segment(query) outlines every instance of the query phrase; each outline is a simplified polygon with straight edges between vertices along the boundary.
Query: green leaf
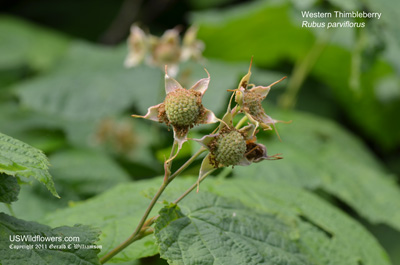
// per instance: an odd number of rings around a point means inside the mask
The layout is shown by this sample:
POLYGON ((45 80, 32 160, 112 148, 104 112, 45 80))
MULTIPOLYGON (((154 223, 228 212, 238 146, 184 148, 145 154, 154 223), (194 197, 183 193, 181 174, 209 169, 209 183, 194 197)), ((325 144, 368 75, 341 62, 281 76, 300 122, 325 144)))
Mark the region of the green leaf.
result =
MULTIPOLYGON (((121 184, 97 196, 82 202, 71 203, 70 207, 53 212, 46 216, 42 222, 53 226, 66 225, 72 225, 78 223, 95 226, 100 228, 102 232, 99 243, 104 247, 99 255, 101 257, 111 250, 118 244, 128 238, 135 228, 153 196, 162 182, 161 178, 147 180, 121 184)), ((117 263, 154 255, 158 252, 153 237, 149 236, 135 242, 112 259, 110 263, 117 263)), ((167 190, 167 197, 162 198, 172 200, 179 192, 173 187, 175 196, 171 196, 171 188, 167 190)), ((155 215, 162 205, 157 203, 150 216, 155 215)), ((182 188, 191 185, 192 180, 186 181, 182 188)))
POLYGON ((282 153, 285 159, 277 161, 266 161, 246 167, 238 167, 234 169, 233 175, 251 180, 256 179, 262 179, 272 183, 284 183, 312 189, 321 189, 343 201, 372 223, 384 223, 400 231, 400 212, 396 209, 400 209, 400 190, 394 179, 387 175, 382 166, 369 150, 354 136, 350 134, 334 122, 312 115, 299 112, 274 112, 270 115, 277 120, 294 120, 290 125, 280 124, 276 125, 283 142, 279 142, 275 136, 266 140, 260 140, 268 149, 268 155, 282 153))
MULTIPOLYGON (((61 199, 49 198, 47 193, 42 190, 38 185, 27 186, 23 184, 19 197, 19 201, 13 203, 12 207, 13 211, 18 218, 35 221, 43 218, 45 214, 49 213, 72 204, 76 201, 82 200, 107 190, 119 183, 125 183, 129 181, 129 175, 114 161, 107 155, 101 152, 83 149, 68 149, 51 154, 49 158, 51 165, 50 173, 57 184, 61 199)), ((0 211, 9 212, 7 207, 0 205, 0 211)))
MULTIPOLYGON (((354 51, 331 45, 333 46, 326 47, 313 68, 311 75, 321 82, 327 84, 331 89, 332 93, 343 107, 347 114, 354 124, 361 128, 361 133, 365 134, 368 138, 388 149, 393 149, 400 145, 400 134, 396 133, 400 130, 400 124, 392 121, 397 119, 398 114, 400 110, 400 97, 398 92, 400 89, 400 81, 394 67, 387 61, 377 55, 371 62, 371 58, 358 58, 354 51), (355 60, 362 60, 363 64, 356 66, 351 63, 355 60), (341 68, 333 62, 340 62, 341 68), (359 72, 359 75, 354 74, 359 72)), ((365 41, 361 45, 368 45, 365 41)))
POLYGON ((361 264, 366 265, 391 264, 383 249, 368 231, 353 219, 319 197, 305 190, 285 184, 278 184, 270 183, 266 180, 254 181, 249 181, 245 179, 237 179, 222 181, 211 181, 207 179, 201 189, 205 187, 218 195, 241 200, 240 201, 244 204, 253 209, 268 212, 293 221, 298 227, 300 249, 316 264, 358 265, 361 264))
POLYGON ((393 0, 385 0, 380 2, 379 4, 375 1, 370 0, 366 0, 364 3, 368 9, 373 10, 373 12, 381 12, 382 14, 381 18, 376 22, 379 23, 381 27, 383 27, 390 31, 390 33, 396 40, 399 45, 400 41, 400 25, 399 21, 400 13, 400 2, 393 0))
POLYGON ((45 152, 53 151, 65 145, 65 138, 59 129, 59 121, 48 116, 44 115, 38 115, 38 113, 22 108, 15 101, 8 101, 0 104, 0 131, 5 134, 10 135, 21 140, 21 141, 28 142, 33 146, 45 152))
POLYGON ((96 46, 81 42, 77 42, 72 44, 59 64, 46 74, 13 87, 21 100, 22 105, 43 115, 48 116, 52 120, 58 120, 58 125, 66 131, 70 141, 77 146, 91 146, 97 129, 103 119, 116 116, 126 111, 134 105, 138 108, 141 114, 146 113, 148 107, 160 103, 165 95, 161 70, 144 66, 140 66, 133 69, 124 69, 123 62, 126 52, 125 47, 111 48, 96 46))
POLYGON ((30 185, 20 185, 21 190, 18 196, 18 201, 12 203, 11 208, 4 204, 0 204, 0 211, 26 221, 37 221, 44 217, 47 214, 53 212, 58 209, 68 206, 71 201, 77 201, 83 199, 75 194, 77 193, 67 193, 61 194, 61 198, 57 198, 49 195, 47 190, 43 188, 42 184, 38 182, 35 182, 30 185))
POLYGON ((14 202, 18 200, 18 196, 20 189, 20 187, 16 178, 12 176, 0 173, 0 202, 7 203, 9 203, 14 202))
MULTIPOLYGON (((230 202, 232 210, 244 211, 251 216, 275 216, 284 223, 292 225, 297 229, 299 234, 295 237, 299 245, 299 249, 308 259, 317 264, 328 264, 328 260, 336 260, 331 264, 346 265, 359 265, 358 261, 365 265, 380 265, 389 264, 386 255, 375 239, 359 224, 322 199, 304 190, 286 185, 281 183, 275 184, 265 180, 217 180, 210 178, 201 183, 200 194, 206 191, 231 199, 239 200, 247 206, 230 202)), ((55 226, 65 224, 69 225, 80 223, 99 227, 103 231, 99 242, 103 247, 100 257, 128 238, 138 223, 156 190, 162 184, 162 177, 125 184, 121 184, 102 194, 86 201, 72 204, 67 208, 56 211, 47 215, 43 222, 55 226)), ((158 252, 154 237, 149 236, 135 242, 113 258, 111 263, 138 259, 142 257, 154 255, 158 252)), ((197 178, 176 178, 160 200, 173 201, 195 182, 197 178)), ((192 193, 179 204, 181 209, 195 209, 199 202, 196 198, 199 194, 192 193)), ((157 203, 150 215, 154 217, 161 207, 161 203, 157 203)), ((213 214, 205 214, 205 218, 213 219, 213 214)), ((243 221, 241 224, 245 227, 252 227, 243 221)), ((252 223, 259 224, 259 221, 251 219, 252 223)), ((205 198, 201 197, 203 201, 208 202, 205 198)), ((183 213, 187 216, 188 210, 183 213)))
POLYGON ((117 164, 108 156, 99 152, 79 149, 74 149, 58 152, 50 156, 50 162, 52 166, 50 171, 53 177, 60 187, 60 194, 62 195, 63 191, 76 193, 82 196, 92 196, 111 188, 116 184, 129 181, 129 175, 117 164))
POLYGON ((7 69, 14 68, 19 66, 28 65, 37 70, 42 70, 47 69, 54 64, 57 59, 64 53, 69 43, 68 39, 60 34, 49 30, 38 27, 19 19, 3 15, 0 18, 0 52, 2 55, 0 59, 0 69, 7 69))
POLYGON ((116 114, 126 110, 135 102, 141 111, 146 111, 149 106, 157 104, 157 95, 163 93, 162 71, 156 69, 142 66, 131 69, 124 68, 123 62, 126 52, 125 47, 111 48, 96 46, 81 42, 74 42, 58 65, 46 74, 15 88, 24 105, 35 110, 55 115, 61 119, 76 121, 86 121, 116 114))
POLYGON ((194 23, 200 25, 198 35, 200 39, 204 41, 206 46, 204 53, 205 57, 218 58, 228 61, 249 61, 250 57, 254 56, 256 65, 272 65, 283 59, 295 60, 304 56, 314 42, 315 38, 310 31, 304 30, 297 25, 293 25, 290 10, 290 4, 279 2, 274 3, 259 1, 239 5, 228 9, 207 11, 200 13, 196 13, 193 18, 194 23))
POLYGON ((99 231, 90 227, 77 225, 73 227, 62 226, 53 229, 48 226, 33 222, 28 222, 14 218, 3 213, 0 213, 0 238, 3 238, 0 242, 0 263, 3 265, 28 264, 36 265, 71 264, 94 265, 100 264, 97 255, 98 249, 75 248, 75 244, 88 247, 93 246, 98 247, 94 244, 98 239, 99 231), (67 236, 69 240, 73 236, 80 240, 71 242, 66 239, 67 236), (45 241, 46 240, 55 240, 55 242, 45 241), (44 240, 35 240, 35 238, 40 238, 44 240))
POLYGON ((59 197, 55 189, 53 180, 48 171, 48 167, 49 163, 45 155, 40 150, 36 149, 29 145, 11 137, 0 133, 0 172, 13 176, 16 176, 29 179, 29 178, 33 177, 46 186, 47 188, 54 196, 59 197))
POLYGON ((183 203, 188 206, 184 213, 175 205, 166 207, 161 210, 155 226, 155 234, 160 250, 161 257, 167 259, 169 264, 248 264, 313 264, 300 251, 293 237, 296 231, 291 227, 272 215, 258 212, 239 203, 209 193, 202 193, 187 200, 183 203))

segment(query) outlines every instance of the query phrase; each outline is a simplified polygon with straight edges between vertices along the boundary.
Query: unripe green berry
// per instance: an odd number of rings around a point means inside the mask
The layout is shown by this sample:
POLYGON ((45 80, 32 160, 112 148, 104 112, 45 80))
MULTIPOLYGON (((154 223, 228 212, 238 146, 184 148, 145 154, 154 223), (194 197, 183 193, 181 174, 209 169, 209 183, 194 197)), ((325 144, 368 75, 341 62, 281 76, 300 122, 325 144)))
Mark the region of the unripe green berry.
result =
POLYGON ((264 112, 264 111, 261 103, 264 98, 263 96, 255 92, 251 91, 246 91, 244 94, 244 106, 250 114, 256 117, 263 114, 264 112))
POLYGON ((197 121, 200 113, 201 107, 201 102, 200 93, 195 91, 179 88, 167 94, 165 101, 165 111, 168 119, 171 124, 176 126, 180 126, 184 127, 191 126, 197 121))
POLYGON ((216 147, 214 152, 215 160, 218 164, 220 163, 226 166, 233 165, 237 165, 244 156, 246 149, 246 142, 242 134, 235 130, 225 133, 221 134, 218 138, 216 142, 216 147))

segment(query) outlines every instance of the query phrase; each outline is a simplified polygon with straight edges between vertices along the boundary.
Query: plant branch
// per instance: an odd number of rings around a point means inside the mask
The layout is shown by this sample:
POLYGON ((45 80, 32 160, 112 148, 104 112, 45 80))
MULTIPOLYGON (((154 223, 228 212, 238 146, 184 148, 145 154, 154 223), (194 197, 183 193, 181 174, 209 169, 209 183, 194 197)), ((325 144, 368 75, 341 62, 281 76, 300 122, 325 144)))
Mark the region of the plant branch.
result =
POLYGON ((174 139, 173 145, 171 149, 171 153, 170 154, 169 159, 164 162, 164 172, 165 170, 164 178, 164 182, 167 182, 169 177, 171 173, 170 169, 171 169, 172 164, 172 160, 176 157, 179 151, 174 155, 175 152, 178 145, 177 141, 175 140, 174 139))
POLYGON ((132 235, 126 240, 112 250, 100 259, 100 263, 103 264, 109 260, 128 246, 137 240, 143 237, 142 233, 144 233, 147 229, 143 226, 145 223, 148 216, 156 203, 167 186, 169 182, 163 182, 156 194, 154 196, 152 200, 147 208, 138 225, 132 235))
POLYGON ((168 178, 168 182, 170 182, 185 169, 202 153, 207 150, 205 147, 202 147, 189 159, 177 170, 168 178))
MULTIPOLYGON (((164 180, 162 184, 152 199, 150 203, 140 221, 135 230, 130 237, 112 250, 100 259, 100 263, 103 264, 109 260, 128 246, 134 242, 140 239, 149 234, 149 227, 156 218, 147 219, 151 211, 162 194, 170 182, 192 163, 198 156, 206 150, 206 148, 202 147, 189 159, 177 170, 171 175, 168 174, 168 178, 164 178, 164 180)), ((176 147, 176 143, 175 141, 171 151, 170 159, 172 157, 175 151, 176 147)), ((170 161, 166 167, 169 170, 171 162, 170 161)), ((167 175, 167 171, 165 174, 167 175)))
POLYGON ((187 190, 178 198, 174 201, 174 204, 176 204, 178 203, 184 198, 192 191, 197 187, 198 183, 200 183, 210 174, 215 170, 212 170, 208 172, 197 181, 187 190))

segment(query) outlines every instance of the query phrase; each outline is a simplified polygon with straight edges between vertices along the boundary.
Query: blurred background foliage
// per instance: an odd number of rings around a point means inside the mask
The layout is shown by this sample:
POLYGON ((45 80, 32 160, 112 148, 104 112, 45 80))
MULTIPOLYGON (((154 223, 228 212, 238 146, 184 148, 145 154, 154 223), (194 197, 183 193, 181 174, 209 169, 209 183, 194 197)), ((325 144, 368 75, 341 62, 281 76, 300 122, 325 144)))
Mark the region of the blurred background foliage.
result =
MULTIPOLYGON (((277 125, 284 142, 279 142, 272 133, 262 137, 271 154, 282 152, 285 158, 282 162, 270 162, 223 171, 220 175, 294 185, 311 190, 364 224, 378 239, 388 252, 394 264, 400 264, 400 192, 398 187, 400 168, 400 2, 392 0, 377 1, 367 0, 294 1, 180 0, 53 1, 45 0, 0 1, 0 131, 42 150, 50 157, 50 170, 62 199, 52 198, 41 185, 22 186, 19 202, 12 204, 15 216, 29 220, 40 220, 53 211, 104 192, 117 184, 162 175, 161 162, 168 153, 172 135, 162 126, 131 118, 129 114, 144 114, 148 107, 163 101, 163 73, 160 69, 142 65, 129 69, 122 67, 127 52, 126 41, 131 24, 135 22, 154 35, 161 35, 165 30, 176 27, 183 32, 193 23, 199 27, 198 38, 205 43, 204 63, 188 62, 181 65, 177 79, 188 88, 205 75, 203 65, 211 73, 211 85, 204 99, 205 106, 220 115, 225 110, 228 97, 227 89, 235 89, 239 80, 247 71, 250 58, 254 56, 251 84, 267 85, 286 75, 288 80, 273 87, 265 103, 266 112, 276 119, 293 120, 292 125, 277 125), (339 28, 333 29, 301 28, 303 10, 330 12, 336 10, 382 12, 381 19, 354 19, 366 23, 365 28, 339 28)), ((197 144, 185 144, 176 167, 197 148, 197 144)), ((208 130, 206 125, 192 132, 193 138, 208 130)), ((198 162, 186 174, 197 175, 198 162)), ((341 21, 336 18, 319 21, 341 21)))

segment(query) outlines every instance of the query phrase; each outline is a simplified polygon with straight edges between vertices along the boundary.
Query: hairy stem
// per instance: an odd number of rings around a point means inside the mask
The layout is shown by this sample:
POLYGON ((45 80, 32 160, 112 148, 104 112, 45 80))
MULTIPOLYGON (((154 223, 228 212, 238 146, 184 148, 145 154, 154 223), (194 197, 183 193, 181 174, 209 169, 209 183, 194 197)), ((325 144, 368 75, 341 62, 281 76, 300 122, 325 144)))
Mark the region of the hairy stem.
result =
POLYGON ((170 182, 185 169, 192 163, 193 163, 196 158, 202 153, 207 150, 205 147, 202 147, 189 159, 177 170, 168 178, 168 182, 170 182))
MULTIPOLYGON (((148 220, 147 219, 151 211, 158 200, 170 182, 192 163, 198 156, 206 150, 206 148, 202 147, 175 172, 170 176, 166 171, 166 177, 157 192, 152 199, 150 203, 140 221, 135 230, 130 237, 112 250, 100 259, 101 264, 103 264, 109 260, 128 246, 134 242, 140 239, 149 234, 148 229, 149 227, 145 224, 151 224, 154 219, 148 220)), ((176 147, 176 143, 174 141, 174 145, 171 151, 171 158, 175 151, 176 147)), ((170 161, 166 167, 166 170, 169 170, 171 162, 170 161)))
POLYGON ((175 140, 174 139, 173 145, 171 149, 171 152, 168 160, 165 161, 164 166, 164 172, 165 170, 164 178, 164 182, 167 182, 169 177, 171 173, 170 169, 171 169, 173 159, 177 156, 178 152, 174 155, 175 152, 178 145, 177 141, 175 140))
POLYGON ((141 234, 142 231, 144 233, 146 229, 142 230, 144 228, 143 226, 148 216, 161 195, 167 186, 169 182, 163 182, 156 194, 154 196, 152 200, 147 208, 138 225, 132 235, 126 240, 112 250, 100 259, 100 263, 103 264, 109 260, 128 246, 139 239, 143 237, 141 234))
POLYGON ((208 172, 197 181, 187 190, 178 198, 174 201, 174 204, 176 204, 178 203, 184 198, 197 187, 198 183, 200 183, 210 174, 215 170, 212 170, 208 172))

